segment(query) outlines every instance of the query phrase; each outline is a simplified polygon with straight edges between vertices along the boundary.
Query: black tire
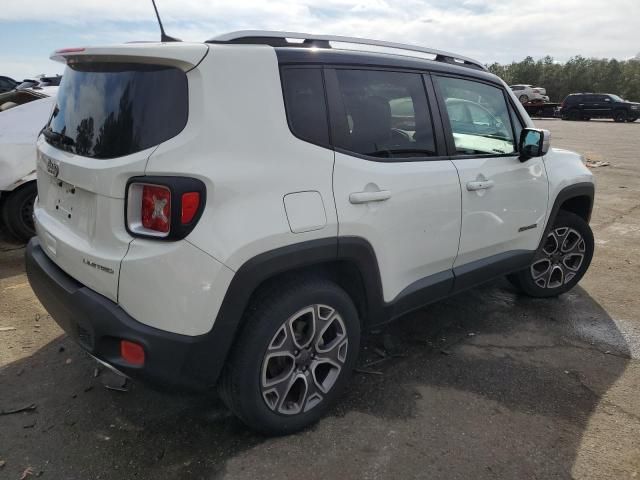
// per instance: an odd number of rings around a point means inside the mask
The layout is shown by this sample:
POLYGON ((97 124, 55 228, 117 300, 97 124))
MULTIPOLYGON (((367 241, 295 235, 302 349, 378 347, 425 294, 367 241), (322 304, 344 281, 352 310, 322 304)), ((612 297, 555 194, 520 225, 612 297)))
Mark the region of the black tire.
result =
POLYGON ((588 269, 592 259, 594 250, 594 238, 589 224, 579 216, 565 211, 560 211, 553 226, 542 241, 530 266, 524 270, 512 274, 507 277, 511 283, 524 293, 530 296, 539 298, 557 296, 571 290, 582 278, 588 269), (579 247, 580 242, 579 237, 584 241, 584 248, 568 249, 562 257, 562 251, 566 245, 571 246, 575 240, 575 247, 579 247), (558 246, 557 252, 550 256, 554 240, 558 246), (567 232, 565 236, 559 235, 563 230, 567 232), (549 270, 543 270, 548 261, 549 270), (549 273, 540 274, 544 271, 549 273))
POLYGON ((3 200, 1 213, 2 221, 11 235, 21 241, 27 242, 31 237, 35 235, 35 230, 32 217, 33 213, 33 207, 37 192, 36 182, 32 181, 20 187, 16 190, 8 194, 7 198, 3 200))
POLYGON ((529 101, 529 97, 526 95, 524 94, 519 96, 519 100, 521 103, 525 103, 529 101))
POLYGON ((583 116, 582 119, 584 121, 590 121, 591 119, 591 117, 587 116, 583 116))
POLYGON ((627 122, 631 123, 637 121, 639 117, 631 117, 627 119, 627 122))
POLYGON ((348 384, 358 356, 360 339, 360 325, 357 310, 347 293, 333 282, 317 278, 297 279, 264 291, 252 303, 237 341, 233 348, 219 382, 219 394, 230 410, 252 429, 268 435, 285 435, 301 430, 317 422, 335 402, 348 384), (317 325, 324 325, 307 338, 310 343, 308 348, 301 348, 295 358, 289 356, 289 345, 296 349, 298 344, 290 341, 309 334, 305 330, 294 334, 291 329, 299 329, 299 322, 309 322, 312 318, 317 325), (335 363, 343 362, 341 367, 322 362, 322 356, 330 356, 330 351, 336 355, 335 363), (321 345, 335 345, 326 353, 320 353, 321 345), (326 385, 326 391, 319 390, 318 384, 326 385), (335 336, 327 341, 326 336, 331 337, 333 327, 335 336), (331 318, 331 308, 338 314, 331 318), (334 320, 322 320, 323 315, 334 320), (289 330, 288 324, 295 325, 289 330))
POLYGON ((614 113, 614 121, 619 123, 623 123, 627 121, 627 112, 623 110, 619 110, 614 113))

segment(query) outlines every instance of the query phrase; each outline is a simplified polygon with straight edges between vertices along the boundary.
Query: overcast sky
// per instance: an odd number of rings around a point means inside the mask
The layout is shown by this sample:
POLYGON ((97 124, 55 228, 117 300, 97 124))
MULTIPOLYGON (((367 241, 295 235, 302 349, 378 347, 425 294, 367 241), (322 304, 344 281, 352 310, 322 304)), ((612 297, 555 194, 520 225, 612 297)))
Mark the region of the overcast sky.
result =
MULTIPOLYGON (((518 61, 529 55, 537 58, 549 54, 561 62, 574 55, 627 59, 640 53, 640 0, 368 0, 299 0, 262 1, 258 0, 157 0, 167 32, 184 40, 201 41, 221 33, 243 29, 263 29, 338 34, 424 45, 473 57, 485 63, 518 61)), ((0 9, 0 74, 18 78, 61 72, 63 67, 47 59, 53 49, 65 47, 117 43, 135 40, 157 40, 159 34, 150 0, 5 0, 0 9)))

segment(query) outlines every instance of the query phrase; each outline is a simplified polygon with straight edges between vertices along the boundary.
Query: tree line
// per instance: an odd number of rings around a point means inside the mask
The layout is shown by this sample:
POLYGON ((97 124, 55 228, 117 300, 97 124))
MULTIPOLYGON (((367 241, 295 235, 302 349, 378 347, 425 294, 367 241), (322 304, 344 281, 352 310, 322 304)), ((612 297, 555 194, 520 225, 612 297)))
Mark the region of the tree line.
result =
POLYGON ((588 92, 616 94, 627 100, 640 102, 640 59, 621 61, 614 59, 597 59, 578 56, 573 57, 565 63, 557 63, 550 55, 536 61, 529 56, 522 61, 504 65, 494 63, 488 67, 491 72, 499 76, 509 85, 518 84, 528 84, 545 88, 551 102, 560 102, 570 93, 588 92))

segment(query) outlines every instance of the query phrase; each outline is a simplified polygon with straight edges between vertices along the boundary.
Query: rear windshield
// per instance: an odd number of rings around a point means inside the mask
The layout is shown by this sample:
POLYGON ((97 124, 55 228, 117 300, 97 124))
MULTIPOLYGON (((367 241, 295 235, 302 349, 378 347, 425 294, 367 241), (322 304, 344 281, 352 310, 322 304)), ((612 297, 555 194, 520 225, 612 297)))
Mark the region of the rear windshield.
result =
POLYGON ((57 103, 50 120, 43 132, 47 142, 58 148, 83 156, 102 159, 119 157, 134 153, 159 144, 179 134, 186 124, 188 116, 188 91, 186 74, 181 70, 173 67, 124 63, 81 63, 67 66, 57 96, 57 103))

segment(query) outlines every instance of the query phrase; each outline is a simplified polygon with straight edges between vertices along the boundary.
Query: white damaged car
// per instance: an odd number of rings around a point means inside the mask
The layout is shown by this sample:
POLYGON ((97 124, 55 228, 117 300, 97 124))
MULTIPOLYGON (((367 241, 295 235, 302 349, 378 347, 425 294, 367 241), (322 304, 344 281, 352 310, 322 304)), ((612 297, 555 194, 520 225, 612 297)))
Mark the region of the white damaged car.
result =
POLYGON ((0 95, 0 216, 3 229, 7 229, 12 236, 25 241, 35 234, 32 217, 33 203, 37 194, 36 183, 36 140, 42 128, 46 123, 53 108, 58 87, 45 87, 36 89, 18 90, 0 95))

